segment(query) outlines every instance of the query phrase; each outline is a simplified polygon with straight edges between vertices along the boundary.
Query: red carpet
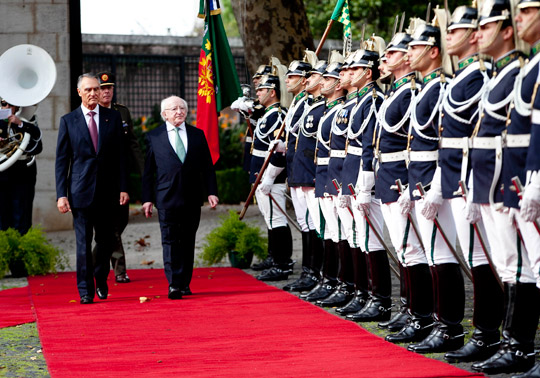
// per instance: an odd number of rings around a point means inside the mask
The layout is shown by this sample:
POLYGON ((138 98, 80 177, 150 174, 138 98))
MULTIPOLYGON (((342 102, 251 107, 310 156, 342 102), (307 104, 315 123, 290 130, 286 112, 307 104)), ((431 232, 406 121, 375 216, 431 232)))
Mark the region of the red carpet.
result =
POLYGON ((0 307, 1 311, 0 320, 0 328, 9 327, 36 321, 30 299, 30 291, 28 286, 24 287, 4 290, 0 291, 0 307))
POLYGON ((131 284, 111 285, 109 299, 92 305, 79 305, 74 272, 29 278, 43 351, 52 377, 111 377, 115 376, 144 377, 400 377, 467 377, 475 375, 441 362, 428 359, 386 342, 362 329, 355 324, 332 315, 285 292, 260 282, 239 270, 231 268, 196 269, 191 287, 195 295, 179 301, 167 300, 167 284, 162 270, 130 270, 131 284), (140 296, 152 298, 150 302, 140 303, 140 296))

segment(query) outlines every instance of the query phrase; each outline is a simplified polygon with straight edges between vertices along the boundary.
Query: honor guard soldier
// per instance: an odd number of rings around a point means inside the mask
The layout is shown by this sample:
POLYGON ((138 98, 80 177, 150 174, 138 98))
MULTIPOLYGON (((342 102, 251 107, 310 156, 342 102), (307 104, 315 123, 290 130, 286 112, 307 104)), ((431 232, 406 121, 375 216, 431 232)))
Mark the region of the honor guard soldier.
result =
MULTIPOLYGON (((257 278, 263 280, 285 280, 291 272, 293 263, 290 259, 292 255, 292 237, 286 216, 277 209, 274 200, 281 209, 286 209, 286 200, 285 196, 286 190, 286 172, 283 168, 269 164, 259 187, 255 193, 258 205, 268 227, 269 239, 269 253, 274 265, 263 271, 257 278), (265 192, 261 191, 262 187, 265 192)), ((255 129, 250 171, 250 183, 254 183, 259 172, 268 154, 268 147, 277 135, 286 115, 286 111, 280 105, 281 91, 281 85, 279 76, 273 74, 263 76, 257 88, 257 97, 261 105, 265 106, 265 113, 258 121, 255 129)))
POLYGON ((377 113, 382 103, 384 96, 376 81, 379 77, 379 51, 385 48, 384 39, 373 36, 364 43, 364 49, 358 51, 355 55, 354 60, 350 65, 349 73, 352 87, 357 88, 357 103, 351 112, 347 137, 346 156, 344 160, 341 175, 342 198, 347 192, 345 199, 339 202, 350 208, 354 217, 349 240, 352 250, 355 290, 354 298, 346 305, 335 310, 340 315, 353 314, 360 311, 366 304, 373 289, 376 291, 381 277, 389 277, 389 265, 386 251, 374 234, 371 227, 375 227, 378 234, 383 236, 383 219, 380 207, 380 202, 371 195, 372 188, 364 188, 369 197, 364 207, 356 205, 355 199, 362 194, 359 187, 360 179, 365 174, 373 176, 373 147, 374 135, 377 113), (372 226, 368 226, 367 216, 372 226), (368 277, 371 277, 371 286, 368 277))
MULTIPOLYGON (((504 287, 505 312, 502 333, 502 341, 497 352, 486 361, 473 364, 473 369, 491 374, 509 372, 528 371, 514 376, 518 377, 540 377, 540 365, 534 362, 534 344, 540 310, 539 281, 540 257, 540 237, 534 223, 528 222, 529 195, 535 191, 535 186, 532 182, 527 185, 524 193, 520 192, 517 180, 513 182, 513 178, 517 176, 520 183, 526 183, 528 177, 532 176, 528 163, 533 156, 537 159, 538 152, 532 141, 531 134, 540 123, 537 115, 540 104, 537 94, 540 56, 540 4, 536 1, 518 1, 516 20, 517 26, 515 31, 522 40, 532 46, 531 54, 515 78, 513 97, 509 119, 506 123, 502 173, 503 201, 504 207, 502 213, 508 215, 504 222, 497 221, 497 232, 501 232, 501 243, 505 238, 502 250, 504 254, 505 268, 500 272, 504 287), (521 194, 523 198, 519 212, 521 194)), ((530 219, 537 219, 536 215, 530 219)))
MULTIPOLYGON (((502 164, 502 133, 505 128, 507 115, 509 111, 514 79, 520 68, 521 55, 515 48, 510 5, 509 0, 493 0, 485 2, 479 12, 478 33, 479 52, 493 57, 492 77, 479 104, 480 114, 471 138, 471 175, 468 183, 469 191, 467 198, 466 216, 470 223, 476 223, 482 218, 491 250, 492 261, 496 264, 482 264, 471 268, 474 287, 474 301, 473 324, 475 328, 473 336, 465 346, 454 352, 447 353, 446 358, 451 361, 476 361, 486 359, 495 353, 498 347, 500 335, 499 330, 503 314, 503 293, 500 285, 497 271, 503 272, 506 264, 504 244, 495 223, 506 223, 506 215, 499 211, 502 206, 502 194, 500 190, 500 175, 502 164)), ((516 249, 515 238, 506 242, 510 250, 516 249)))
POLYGON ((316 168, 314 159, 317 140, 317 133, 319 122, 325 111, 325 100, 321 93, 322 74, 326 71, 326 61, 316 61, 309 73, 305 89, 308 94, 308 108, 306 114, 300 122, 293 161, 292 175, 288 179, 298 184, 302 193, 297 195, 304 198, 307 206, 309 231, 308 246, 308 255, 302 257, 303 268, 308 267, 309 271, 294 282, 285 286, 285 290, 301 292, 313 290, 327 273, 323 264, 323 242, 325 231, 325 219, 321 217, 318 200, 315 196, 315 180, 316 168))
MULTIPOLYGON (((99 104, 104 107, 110 108, 119 112, 121 116, 125 140, 125 151, 129 153, 126 159, 128 172, 131 174, 141 175, 143 171, 144 167, 143 155, 138 141, 133 131, 133 121, 129 110, 126 106, 113 102, 115 86, 115 75, 109 72, 101 72, 97 74, 100 86, 99 104)), ((129 283, 130 279, 126 271, 126 264, 125 253, 121 236, 128 223, 129 217, 129 204, 118 207, 118 213, 115 228, 115 233, 116 241, 114 250, 111 257, 111 264, 114 270, 117 283, 129 283)), ((94 256, 97 252, 97 246, 92 251, 94 256)), ((130 188, 131 192, 135 188, 130 188)))
MULTIPOLYGON (((425 257, 419 241, 416 235, 407 231, 410 226, 408 218, 401 214, 397 201, 399 194, 394 188, 398 179, 405 185, 408 181, 404 152, 406 148, 411 104, 411 98, 416 89, 414 85, 415 73, 410 70, 407 56, 408 44, 411 40, 411 36, 407 33, 397 33, 386 49, 387 65, 389 70, 397 78, 390 88, 390 92, 381 106, 378 116, 378 126, 375 153, 376 162, 375 177, 371 175, 362 175, 363 188, 370 188, 374 183, 370 180, 375 180, 375 197, 380 199, 382 203, 382 213, 391 237, 392 243, 400 261, 401 275, 405 282, 406 268, 421 263, 425 263, 425 257)), ((360 312, 346 317, 355 321, 382 321, 381 327, 393 326, 402 328, 406 320, 399 314, 390 322, 385 322, 390 319, 391 299, 391 293, 390 276, 382 280, 377 295, 373 295, 365 306, 360 312)))
POLYGON ((331 307, 342 306, 348 303, 354 296, 354 274, 352 254, 360 251, 352 251, 348 241, 348 235, 352 232, 353 218, 350 209, 338 207, 339 198, 346 201, 347 197, 341 197, 341 190, 335 185, 341 185, 341 176, 343 163, 346 155, 346 147, 349 122, 354 107, 357 103, 357 89, 351 86, 350 71, 350 65, 353 61, 354 55, 352 52, 345 60, 339 72, 339 84, 343 91, 347 93, 346 99, 341 108, 336 113, 332 123, 329 141, 330 149, 330 156, 325 186, 329 201, 324 203, 333 206, 333 212, 337 218, 339 227, 338 240, 335 245, 339 261, 338 279, 339 284, 330 296, 315 303, 323 307, 331 307))
MULTIPOLYGON (((439 162, 430 187, 425 198, 422 213, 427 219, 434 220, 444 202, 449 202, 461 248, 470 267, 476 267, 488 263, 474 229, 465 217, 466 203, 458 192, 460 179, 466 183, 469 173, 469 139, 478 116, 478 103, 486 86, 489 64, 481 62, 478 55, 477 10, 473 7, 460 6, 454 12, 448 27, 446 37, 448 54, 459 59, 458 68, 452 80, 446 87, 441 116, 439 162)), ((454 283, 449 287, 440 285, 438 291, 439 316, 431 334, 422 343, 410 345, 408 349, 420 353, 452 351, 462 347, 464 342, 464 332, 461 323, 464 316, 465 295, 463 278, 459 265, 450 263, 435 266, 436 280, 454 283)))
MULTIPOLYGON (((418 93, 413 96, 408 134, 408 147, 406 152, 408 161, 408 189, 402 192, 398 201, 403 215, 414 212, 426 254, 426 263, 419 263, 406 268, 407 286, 409 290, 408 309, 410 320, 398 333, 387 335, 386 340, 392 342, 411 342, 420 341, 429 335, 433 327, 432 312, 439 308, 433 304, 433 298, 437 298, 437 293, 440 287, 451 287, 452 282, 440 282, 432 278, 432 272, 436 276, 436 271, 441 265, 449 263, 458 264, 432 221, 425 219, 420 213, 423 201, 416 190, 416 183, 421 183, 429 188, 437 165, 438 151, 438 134, 439 112, 446 82, 442 66, 441 32, 438 26, 422 23, 414 30, 408 53, 410 68, 420 73, 422 86, 418 93)), ((446 219, 440 223, 450 236, 450 240, 455 240, 455 231, 449 208, 446 208, 446 219)))
POLYGON ((326 107, 324 115, 320 119, 317 134, 317 145, 315 153, 316 164, 315 189, 315 195, 319 203, 319 210, 324 218, 325 232, 319 235, 324 239, 324 255, 323 280, 307 294, 300 297, 311 302, 325 299, 331 295, 339 284, 338 279, 338 266, 339 260, 335 244, 339 241, 338 236, 339 224, 332 201, 328 196, 325 186, 328 170, 328 165, 330 157, 330 135, 334 118, 339 111, 345 99, 345 91, 341 88, 339 80, 339 73, 343 64, 343 58, 338 52, 333 51, 323 76, 321 87, 321 93, 326 99, 326 107))

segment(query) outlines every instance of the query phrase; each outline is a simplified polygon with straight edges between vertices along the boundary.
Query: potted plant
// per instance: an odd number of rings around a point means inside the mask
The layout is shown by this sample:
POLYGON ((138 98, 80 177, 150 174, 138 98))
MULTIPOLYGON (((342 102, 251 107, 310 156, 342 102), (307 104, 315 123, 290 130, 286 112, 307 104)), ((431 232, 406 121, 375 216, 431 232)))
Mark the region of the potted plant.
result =
POLYGON ((9 269, 14 277, 24 277, 30 275, 44 274, 50 272, 56 272, 58 268, 63 271, 68 264, 64 252, 49 243, 46 238, 41 229, 37 227, 32 227, 26 234, 21 236, 17 230, 11 228, 5 231, 0 231, 0 278, 2 278, 9 269))
POLYGON ((249 225, 239 219, 238 214, 230 209, 229 214, 220 216, 221 220, 220 225, 205 236, 201 258, 206 265, 218 264, 227 254, 233 267, 244 269, 248 268, 251 264, 254 255, 263 260, 267 254, 267 239, 261 235, 261 231, 258 227, 249 225))

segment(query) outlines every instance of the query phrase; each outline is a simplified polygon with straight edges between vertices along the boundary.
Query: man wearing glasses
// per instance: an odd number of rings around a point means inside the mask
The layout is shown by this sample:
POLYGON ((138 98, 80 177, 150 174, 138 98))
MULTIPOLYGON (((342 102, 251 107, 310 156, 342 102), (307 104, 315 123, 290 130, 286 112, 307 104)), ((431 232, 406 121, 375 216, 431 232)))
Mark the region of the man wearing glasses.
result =
POLYGON ((152 216, 154 201, 158 211, 162 240, 164 267, 169 286, 168 298, 173 300, 192 293, 189 286, 192 277, 194 257, 195 239, 200 220, 201 208, 204 200, 202 193, 207 192, 209 205, 213 208, 218 204, 216 177, 208 145, 203 132, 185 122, 188 109, 186 101, 176 96, 171 96, 161 101, 161 115, 165 123, 148 133, 146 137, 147 150, 142 185, 143 212, 147 218, 152 216))

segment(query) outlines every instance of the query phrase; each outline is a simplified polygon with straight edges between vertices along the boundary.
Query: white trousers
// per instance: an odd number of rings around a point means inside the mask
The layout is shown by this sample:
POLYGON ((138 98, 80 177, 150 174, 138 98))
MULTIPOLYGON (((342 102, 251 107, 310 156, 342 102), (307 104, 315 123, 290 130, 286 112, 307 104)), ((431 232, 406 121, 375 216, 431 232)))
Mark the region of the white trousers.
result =
MULTIPOLYGON (((450 263, 458 263, 444 239, 441 233, 435 225, 434 221, 427 219, 420 213, 424 206, 424 199, 415 200, 414 212, 415 212, 419 230, 425 250, 426 257, 429 265, 436 265, 450 263)), ((455 250, 456 244, 456 230, 449 202, 444 200, 438 211, 438 220, 441 227, 452 246, 455 250)))
MULTIPOLYGON (((391 203, 382 204, 382 213, 388 229, 392 243, 395 249, 399 262, 405 266, 413 266, 419 264, 426 264, 427 262, 425 255, 419 240, 412 227, 407 216, 402 214, 399 204, 396 201, 391 203)), ((414 217, 414 213, 411 213, 411 217, 414 217)))
MULTIPOLYGON (((535 278, 537 287, 540 288, 540 235, 532 222, 525 222, 519 215, 516 218, 525 243, 529 263, 533 271, 534 278, 535 278)), ((540 223, 540 217, 535 221, 540 223)), ((525 282, 522 279, 521 282, 525 282)))
POLYGON ((321 209, 329 229, 330 237, 336 244, 341 240, 347 240, 345 231, 337 212, 336 205, 336 196, 328 196, 326 197, 320 198, 321 209))
MULTIPOLYGON (((488 262, 482 248, 473 226, 465 219, 465 213, 466 201, 460 197, 449 199, 443 200, 443 204, 449 201, 459 242, 465 259, 469 267, 475 267, 489 263, 488 262)), ((478 221, 477 226, 486 244, 486 248, 489 250, 489 244, 485 235, 483 221, 478 221)))
POLYGON ((309 212, 310 217, 317 232, 319 236, 323 239, 330 239, 330 232, 327 225, 326 221, 322 213, 320 202, 320 198, 315 197, 315 188, 311 187, 301 187, 304 195, 309 212))
POLYGON ((302 187, 292 187, 290 189, 291 197, 297 221, 300 227, 302 232, 306 232, 310 230, 316 230, 312 219, 309 214, 306 197, 302 187))
MULTIPOLYGON (((264 218, 268 228, 270 229, 287 226, 288 222, 286 217, 277 207, 268 195, 266 195, 257 190, 255 193, 259 209, 264 218)), ((285 183, 281 184, 273 184, 272 189, 270 193, 274 199, 285 212, 286 210, 286 199, 285 194, 287 189, 285 183)))

